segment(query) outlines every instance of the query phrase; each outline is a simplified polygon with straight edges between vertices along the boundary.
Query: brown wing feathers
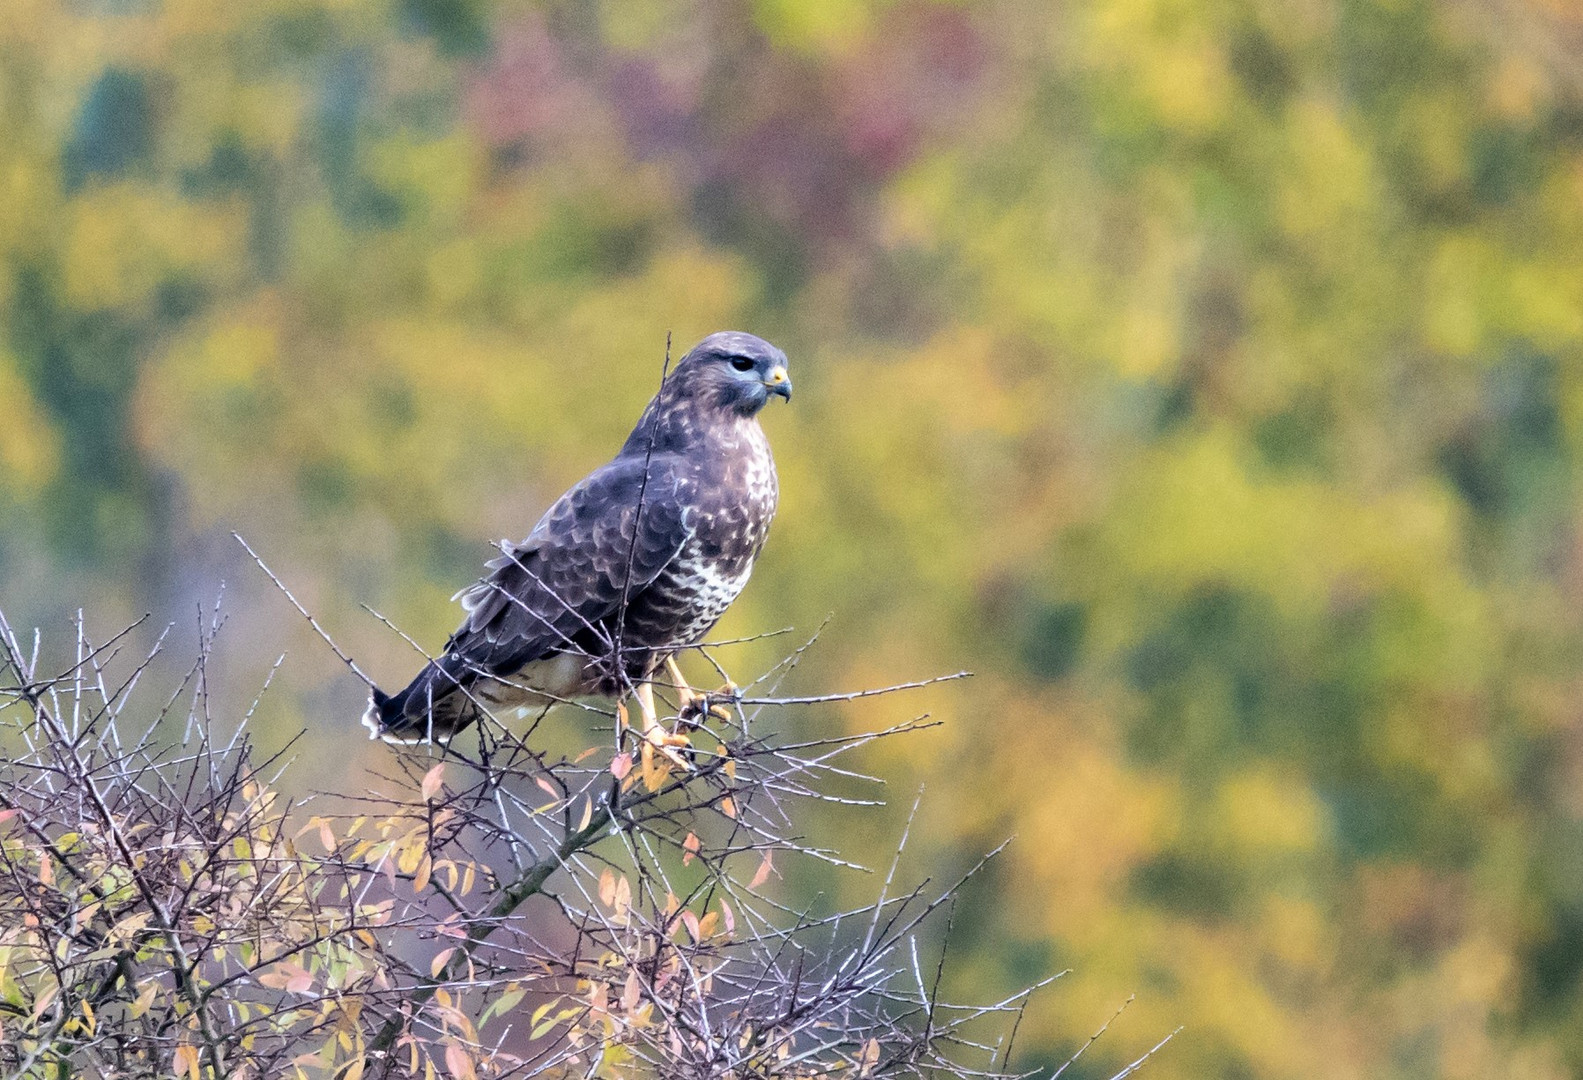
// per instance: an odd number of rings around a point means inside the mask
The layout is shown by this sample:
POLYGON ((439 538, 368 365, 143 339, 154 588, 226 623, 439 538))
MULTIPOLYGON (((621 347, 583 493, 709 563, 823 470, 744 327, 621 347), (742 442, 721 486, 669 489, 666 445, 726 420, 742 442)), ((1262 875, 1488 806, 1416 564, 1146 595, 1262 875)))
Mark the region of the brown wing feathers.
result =
POLYGON ((649 482, 642 485, 644 461, 621 457, 592 474, 555 504, 526 541, 487 564, 492 572, 460 595, 466 616, 439 659, 427 665, 404 691, 374 702, 382 735, 424 734, 430 712, 484 677, 510 678, 528 664, 556 653, 573 653, 595 658, 608 654, 626 583, 626 603, 632 604, 680 551, 686 538, 677 464, 668 454, 649 461, 649 482), (641 517, 637 499, 642 486, 641 517))

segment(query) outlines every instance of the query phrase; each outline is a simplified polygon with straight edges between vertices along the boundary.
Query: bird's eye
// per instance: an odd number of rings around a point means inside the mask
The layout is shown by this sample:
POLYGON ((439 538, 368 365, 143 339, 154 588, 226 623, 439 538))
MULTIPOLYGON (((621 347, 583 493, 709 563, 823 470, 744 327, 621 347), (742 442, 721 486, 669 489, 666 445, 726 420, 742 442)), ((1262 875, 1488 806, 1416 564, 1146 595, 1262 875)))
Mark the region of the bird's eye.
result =
POLYGON ((746 357, 738 356, 731 359, 731 365, 736 371, 745 372, 752 370, 754 366, 754 361, 746 357))

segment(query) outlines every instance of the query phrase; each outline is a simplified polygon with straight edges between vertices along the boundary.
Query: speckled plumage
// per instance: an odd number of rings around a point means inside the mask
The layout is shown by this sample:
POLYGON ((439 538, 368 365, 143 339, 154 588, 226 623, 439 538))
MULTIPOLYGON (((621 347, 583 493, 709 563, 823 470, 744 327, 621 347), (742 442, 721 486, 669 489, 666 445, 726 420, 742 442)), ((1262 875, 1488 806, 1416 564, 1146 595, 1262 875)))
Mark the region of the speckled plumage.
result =
POLYGON ((591 695, 610 696, 644 681, 676 650, 698 643, 744 588, 777 507, 778 485, 770 448, 756 417, 770 395, 791 396, 784 353, 753 335, 727 331, 707 337, 676 365, 615 458, 574 486, 547 511, 526 539, 488 563, 489 575, 458 594, 466 616, 439 659, 425 667, 405 690, 389 697, 376 690, 363 722, 377 736, 406 740, 447 737, 477 719, 479 707, 502 710, 591 695), (618 676, 612 657, 618 643, 623 670, 618 676))

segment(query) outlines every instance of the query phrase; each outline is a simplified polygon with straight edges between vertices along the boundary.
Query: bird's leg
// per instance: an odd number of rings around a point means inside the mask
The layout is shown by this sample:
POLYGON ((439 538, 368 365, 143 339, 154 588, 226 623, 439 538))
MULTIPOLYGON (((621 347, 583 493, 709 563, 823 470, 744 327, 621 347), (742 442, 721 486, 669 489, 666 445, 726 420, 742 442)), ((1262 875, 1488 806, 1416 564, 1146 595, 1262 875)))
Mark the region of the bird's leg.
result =
POLYGON ((699 695, 688 683, 675 660, 674 655, 666 657, 664 663, 668 673, 672 679, 677 694, 678 708, 678 716, 685 716, 693 706, 699 695))
POLYGON ((721 720, 730 720, 730 713, 724 704, 713 700, 718 697, 731 698, 739 692, 734 684, 727 682, 721 689, 711 693, 701 693, 695 690, 687 683, 674 658, 670 655, 664 663, 678 690, 678 719, 693 726, 706 717, 711 716, 721 720))
POLYGON ((634 695, 638 702, 642 723, 643 746, 642 751, 643 760, 646 768, 651 765, 654 753, 657 750, 674 764, 684 769, 689 768, 687 761, 675 748, 691 745, 686 736, 668 733, 660 723, 654 703, 653 688, 651 682, 645 681, 635 687, 634 695))

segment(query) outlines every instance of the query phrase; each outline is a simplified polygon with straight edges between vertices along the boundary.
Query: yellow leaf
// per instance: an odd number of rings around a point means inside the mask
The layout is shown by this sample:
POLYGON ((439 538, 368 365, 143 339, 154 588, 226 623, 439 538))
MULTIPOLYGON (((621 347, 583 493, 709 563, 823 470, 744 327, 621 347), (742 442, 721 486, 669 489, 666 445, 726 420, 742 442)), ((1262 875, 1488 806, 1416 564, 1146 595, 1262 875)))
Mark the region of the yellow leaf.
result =
POLYGON ((141 1018, 150 1008, 159 989, 159 984, 152 980, 144 984, 137 997, 130 1007, 131 1014, 134 1019, 141 1018))
POLYGON ((870 1038, 863 1046, 858 1057, 859 1071, 859 1076, 864 1077, 871 1076, 880 1056, 880 1047, 876 1039, 870 1038))
POLYGON ((613 906, 614 915, 617 920, 624 920, 631 905, 632 895, 630 881, 623 875, 617 881, 613 906))

